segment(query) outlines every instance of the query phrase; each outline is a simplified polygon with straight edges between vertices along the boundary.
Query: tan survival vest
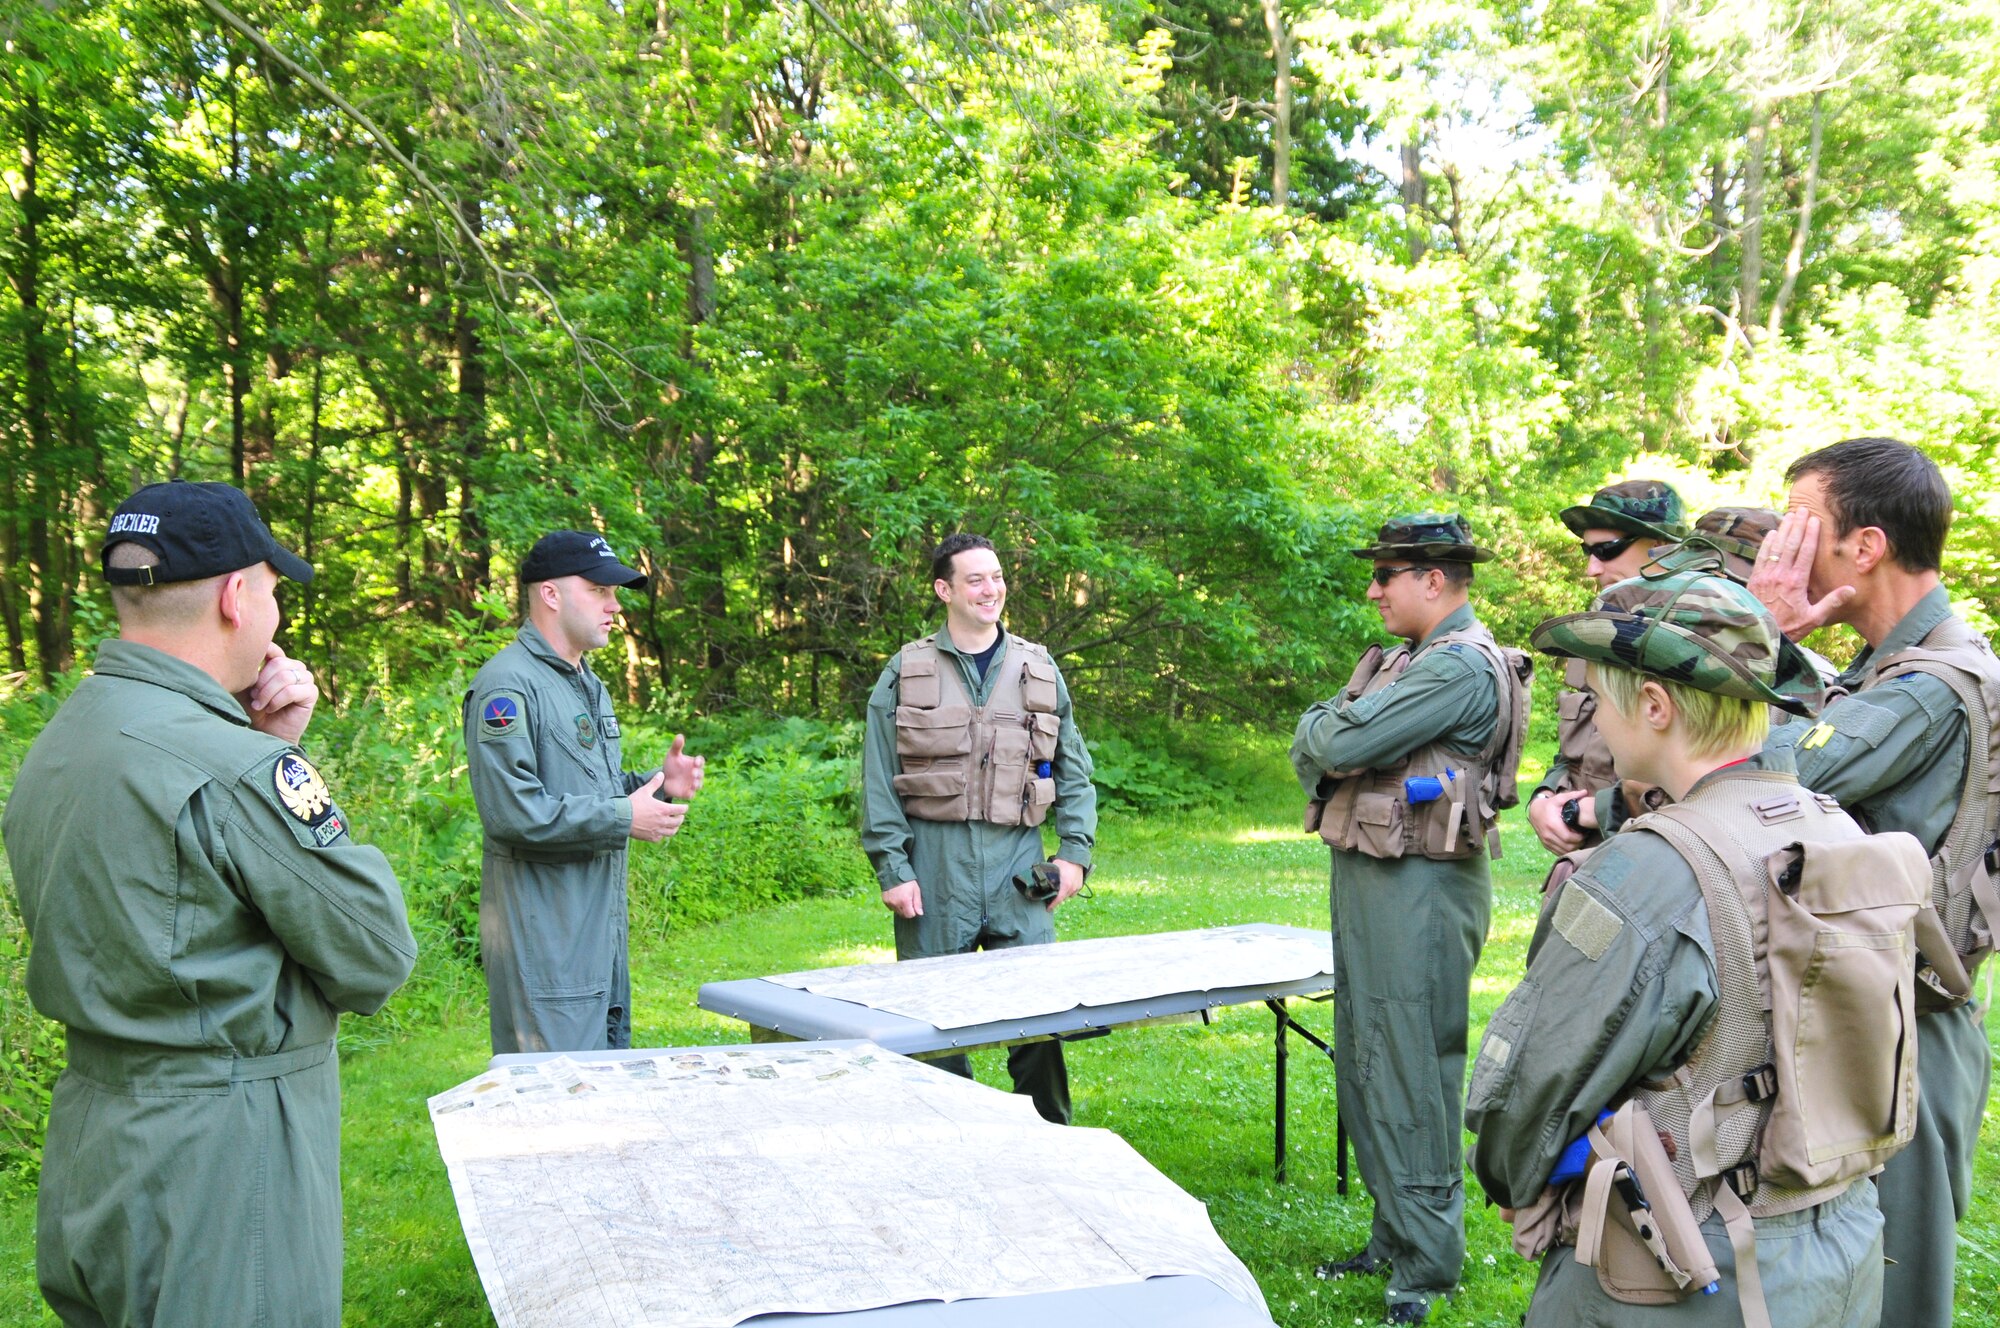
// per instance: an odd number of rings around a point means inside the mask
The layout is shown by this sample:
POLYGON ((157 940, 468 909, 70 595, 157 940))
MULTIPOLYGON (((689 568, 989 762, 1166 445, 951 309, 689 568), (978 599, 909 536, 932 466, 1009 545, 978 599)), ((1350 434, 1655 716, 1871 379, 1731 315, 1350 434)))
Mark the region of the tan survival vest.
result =
MULTIPOLYGON (((1966 716, 1969 746, 1967 771, 1959 807, 1938 852, 1932 858, 1934 903, 1947 933, 1970 974, 1994 948, 1994 927, 2000 924, 2000 891, 1996 891, 1996 878, 2000 878, 2000 756, 1992 741, 2000 723, 2000 662, 1986 639, 1954 615, 1935 626, 1917 645, 1877 660, 1859 690, 1863 693, 1895 677, 1918 671, 1937 678, 1957 696, 1966 716)), ((1934 973, 1926 972, 1919 1002, 1928 1010, 1960 1003, 1938 989, 1934 973)))
POLYGON ((1867 834, 1831 797, 1806 790, 1785 774, 1761 772, 1710 784, 1685 802, 1636 818, 1625 829, 1654 831, 1679 852, 1698 878, 1710 925, 1719 998, 1716 1016, 1691 1057, 1664 1082, 1641 1084, 1630 1096, 1654 1125, 1696 1223, 1721 1212, 1735 1253, 1746 1323, 1769 1324, 1757 1276, 1753 1218, 1793 1212, 1830 1200, 1875 1171, 1913 1137, 1916 1111, 1915 958, 1937 956, 1958 994, 1970 991, 1929 900, 1923 848, 1907 833, 1867 834))
POLYGON ((1564 664, 1564 689, 1558 697, 1558 758, 1566 763, 1567 777, 1555 789, 1557 793, 1582 790, 1594 795, 1618 782, 1611 753, 1595 725, 1597 698, 1586 689, 1586 661, 1570 657, 1564 664))
MULTIPOLYGON (((1502 856, 1497 812, 1517 805, 1516 772, 1526 728, 1533 661, 1521 651, 1500 647, 1482 624, 1474 626, 1438 637, 1427 650, 1459 644, 1480 652, 1494 672, 1498 696, 1495 730, 1482 751, 1469 760, 1436 742, 1419 747, 1393 766, 1330 775, 1320 783, 1320 795, 1308 803, 1304 825, 1334 848, 1355 850, 1371 857, 1391 859, 1414 853, 1437 861, 1470 858, 1485 848, 1495 860, 1502 856), (1404 780, 1421 775, 1440 780, 1441 795, 1430 801, 1410 802, 1404 780)), ((1343 694, 1353 699, 1381 690, 1398 679, 1414 657, 1406 645, 1387 653, 1373 645, 1362 656, 1343 694)))
POLYGON ((985 706, 974 706, 957 662, 944 657, 930 636, 902 646, 896 725, 896 745, 902 772, 891 781, 909 817, 933 821, 984 821, 1002 825, 1040 826, 1055 798, 1055 780, 1044 767, 1055 758, 1059 729, 1056 667, 1045 647, 1008 634, 985 706))

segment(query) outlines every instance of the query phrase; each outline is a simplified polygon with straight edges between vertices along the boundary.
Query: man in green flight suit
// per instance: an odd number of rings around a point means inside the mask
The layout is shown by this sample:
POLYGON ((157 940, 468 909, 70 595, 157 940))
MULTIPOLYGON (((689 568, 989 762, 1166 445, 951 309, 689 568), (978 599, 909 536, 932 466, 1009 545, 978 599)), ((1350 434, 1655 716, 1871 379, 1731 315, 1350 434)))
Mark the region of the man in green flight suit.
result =
MULTIPOLYGON (((1547 773, 1528 799, 1528 820, 1544 847, 1560 856, 1597 841, 1603 827, 1614 829, 1627 813, 1608 753, 1594 726, 1595 700, 1580 684, 1581 664, 1571 660, 1559 705, 1558 747, 1547 773), (1563 820, 1564 807, 1576 801, 1575 828, 1563 820)), ((1588 575, 1601 591, 1638 573, 1652 557, 1655 544, 1677 542, 1687 534, 1683 502, 1673 487, 1659 480, 1629 480, 1600 488, 1587 503, 1563 508, 1558 517, 1579 540, 1588 575)))
MULTIPOLYGON (((1777 532, 1765 541, 1749 586, 1794 641, 1827 623, 1847 623, 1867 644, 1838 680, 1851 693, 1827 706, 1816 726, 1791 725, 1773 734, 1773 744, 1792 747, 1801 784, 1837 799, 1871 830, 1903 830, 1915 836, 1933 857, 1939 913, 1970 968, 1989 948, 2000 905, 1993 906, 1994 838, 2000 774, 1993 753, 2000 666, 1986 640, 1952 613, 1939 571, 1953 509, 1950 491, 1936 465, 1910 445, 1887 438, 1856 438, 1808 454, 1790 466, 1788 510, 1777 532)), ((1884 1324, 1944 1328, 1952 1319, 1957 1225, 1969 1202, 1976 1143, 1989 1090, 1990 1054, 1981 1005, 1919 1000, 1917 1137, 1877 1177, 1889 1265, 1884 1282, 1884 1324)))
MULTIPOLYGON (((1766 947, 1744 901, 1771 892, 1769 860, 1790 844, 1830 849, 1865 838, 1841 808, 1804 795, 1785 752, 1761 751, 1773 707, 1808 715, 1822 693, 1817 673, 1746 589, 1701 570, 1656 570, 1608 589, 1591 611, 1549 619, 1534 631, 1536 647, 1587 664, 1599 724, 1621 774, 1661 787, 1678 807, 1631 823, 1593 852, 1545 905, 1529 949, 1526 977, 1491 1019, 1472 1071, 1466 1120, 1477 1136, 1472 1169, 1516 1229, 1516 1250, 1543 1260, 1528 1328, 1669 1323, 1732 1328, 1750 1321, 1782 1328, 1871 1328, 1881 1305, 1881 1223, 1871 1186, 1854 1173, 1800 1189, 1779 1184, 1759 1142, 1771 1092, 1742 1088, 1776 1062, 1828 1071, 1805 1050, 1775 1049, 1765 987, 1766 947), (1670 1228, 1678 1201, 1692 1239, 1718 1271, 1713 1291, 1639 1304, 1606 1288, 1630 1274, 1596 1237, 1616 1196, 1577 1175, 1552 1184, 1561 1154, 1609 1109, 1631 1101, 1648 1113, 1633 1129, 1660 1139, 1667 1194, 1656 1171, 1644 1187, 1655 1216, 1670 1228), (1753 1250, 1758 1276, 1747 1276, 1737 1252, 1753 1250)), ((1851 1013, 1837 1070, 1886 1090, 1899 1049, 1896 1035, 1860 1041, 1895 1017, 1870 1020, 1851 1013)), ((1921 865, 1903 859, 1910 898, 1922 893, 1921 865)))
POLYGON ((1525 707, 1524 680, 1476 618, 1468 600, 1473 565, 1494 555, 1475 545, 1463 517, 1426 513, 1388 521, 1373 546, 1351 552, 1375 564, 1367 592, 1389 633, 1411 644, 1388 655, 1371 646, 1343 693, 1308 710, 1298 724, 1290 758, 1312 802, 1307 824, 1333 847, 1330 897, 1336 989, 1336 1069, 1339 1109, 1376 1208, 1366 1248, 1318 1267, 1320 1277, 1388 1271, 1388 1322, 1421 1323, 1435 1300, 1456 1287, 1464 1253, 1461 1117, 1470 978, 1487 934, 1492 898, 1486 852, 1498 853, 1497 811, 1511 801, 1525 707))
MULTIPOLYGON (((987 538, 960 532, 945 539, 932 556, 933 591, 945 607, 946 623, 936 634, 909 642, 887 663, 870 697, 865 735, 862 843, 881 884, 883 904, 893 913, 898 960, 1053 942, 1053 911, 1079 891, 1090 863, 1097 817, 1091 758, 1073 718, 1071 696, 1048 650, 1001 628, 1007 590, 999 558, 987 538), (1055 894, 1032 899, 1021 885, 1044 856, 1040 826, 1053 814, 1057 840, 1055 894)), ((1015 1092, 1029 1095, 1042 1118, 1066 1125, 1072 1117, 1067 1075, 1059 1041, 1015 1045, 1007 1057, 1015 1092)), ((933 1061, 947 1071, 972 1077, 966 1056, 933 1061)))
POLYGON ((120 629, 29 750, 6 810, 3 835, 31 944, 27 988, 37 1010, 66 1027, 68 1063, 53 1092, 37 1210, 37 1273, 44 1298, 67 1325, 334 1326, 340 1322, 342 1257, 337 1016, 377 1011, 411 972, 416 952, 397 881, 380 851, 357 844, 327 785, 297 745, 319 697, 308 671, 276 646, 278 579, 310 580, 312 568, 278 545, 244 493, 226 485, 172 482, 142 487, 113 514, 102 556, 120 629))
POLYGON ((618 588, 644 588, 648 578, 621 562, 601 535, 561 529, 539 539, 519 568, 526 620, 511 643, 478 671, 463 705, 471 786, 484 830, 480 909, 481 956, 489 991, 489 1026, 494 1053, 594 1050, 630 1047, 632 1026, 627 946, 627 841, 657 842, 678 832, 687 812, 685 803, 703 784, 705 759, 687 756, 678 734, 662 766, 645 774, 622 769, 620 730, 606 690, 583 657, 606 644, 619 612, 618 588))

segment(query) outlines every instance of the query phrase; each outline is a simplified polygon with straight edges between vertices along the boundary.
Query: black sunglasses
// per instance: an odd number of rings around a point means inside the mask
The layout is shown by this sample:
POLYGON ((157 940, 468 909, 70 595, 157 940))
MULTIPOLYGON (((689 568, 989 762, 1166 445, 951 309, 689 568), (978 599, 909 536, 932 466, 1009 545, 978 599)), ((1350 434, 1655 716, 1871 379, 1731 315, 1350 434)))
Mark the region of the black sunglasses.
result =
POLYGON ((1580 541, 1580 548, 1586 555, 1607 563, 1618 557, 1635 543, 1640 537, 1634 533, 1620 538, 1593 543, 1580 541))
POLYGON ((1390 581, 1398 574, 1406 572, 1425 572, 1433 569, 1412 565, 1393 567, 1376 567, 1372 573, 1372 579, 1377 586, 1386 588, 1390 581))

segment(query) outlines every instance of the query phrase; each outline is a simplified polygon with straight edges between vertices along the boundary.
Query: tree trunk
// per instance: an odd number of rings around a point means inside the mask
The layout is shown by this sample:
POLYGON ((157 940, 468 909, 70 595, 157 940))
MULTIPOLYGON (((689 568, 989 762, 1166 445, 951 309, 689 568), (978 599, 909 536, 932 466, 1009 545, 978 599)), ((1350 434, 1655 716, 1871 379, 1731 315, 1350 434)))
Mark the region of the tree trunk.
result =
POLYGON ((1770 104, 1760 96, 1754 104, 1746 140, 1745 177, 1742 200, 1743 223, 1738 284, 1739 320, 1747 334, 1761 322, 1762 232, 1768 135, 1772 112, 1770 104))
MULTIPOLYGON (((485 451, 488 391, 479 318, 471 301, 461 296, 454 301, 454 356, 457 374, 456 399, 460 457, 460 542, 463 558, 457 596, 461 610, 469 611, 478 593, 488 584, 491 571, 491 543, 481 512, 478 474, 485 451)), ((467 228, 477 234, 482 226, 478 199, 461 201, 461 215, 467 228)))
POLYGON ((1289 204, 1289 179, 1292 151, 1291 129, 1293 104, 1292 63, 1292 42, 1286 27, 1281 0, 1262 0, 1263 16, 1271 39, 1274 74, 1271 201, 1274 208, 1284 212, 1289 204))
POLYGON ((1815 208, 1823 138, 1823 91, 1815 91, 1812 102, 1809 153, 1798 217, 1791 236, 1782 283, 1772 302, 1766 329, 1768 337, 1778 336, 1784 313, 1794 294, 1802 268, 1815 208))
POLYGON ((1403 144, 1400 154, 1402 169, 1401 195, 1404 207, 1409 250, 1409 261, 1413 265, 1421 261, 1426 251, 1425 226, 1422 218, 1427 199, 1425 182, 1422 172, 1421 147, 1417 142, 1403 144))
POLYGON ((43 258, 41 222, 49 209, 39 190, 41 112, 37 95, 25 94, 20 111, 20 168, 13 191, 18 210, 17 263, 11 277, 23 318, 23 413, 28 435, 28 464, 25 469, 27 509, 27 595, 32 616, 40 679, 48 687, 69 664, 65 584, 50 526, 58 515, 62 483, 50 419, 55 395, 52 361, 40 280, 43 258))

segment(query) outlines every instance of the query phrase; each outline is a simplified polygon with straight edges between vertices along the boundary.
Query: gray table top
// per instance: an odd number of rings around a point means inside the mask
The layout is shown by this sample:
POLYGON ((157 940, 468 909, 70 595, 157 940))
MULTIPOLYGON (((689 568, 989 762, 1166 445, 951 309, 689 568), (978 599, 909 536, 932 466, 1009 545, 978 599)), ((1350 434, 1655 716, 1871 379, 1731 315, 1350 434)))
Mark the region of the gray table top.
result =
MULTIPOLYGON (((1056 1013, 943 1030, 923 1021, 757 978, 705 983, 698 992, 698 1007, 793 1039, 812 1041, 859 1038, 905 1055, 922 1056, 1036 1038, 1109 1028, 1233 1005, 1260 1003, 1266 999, 1323 994, 1334 989, 1331 973, 1285 982, 1191 992, 1161 991, 1157 996, 1106 1006, 1080 1006, 1056 1013)), ((1325 931, 1269 924, 1249 924, 1244 930, 1325 938, 1325 931)))

